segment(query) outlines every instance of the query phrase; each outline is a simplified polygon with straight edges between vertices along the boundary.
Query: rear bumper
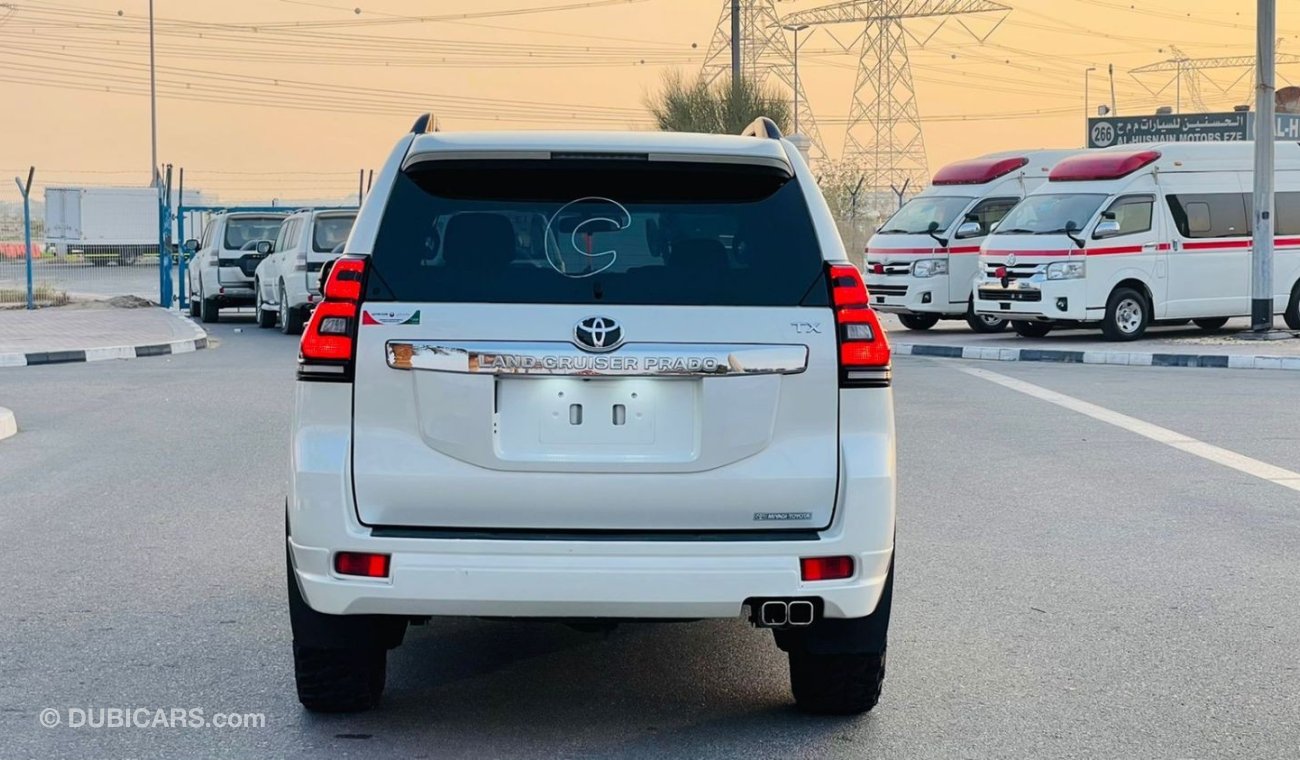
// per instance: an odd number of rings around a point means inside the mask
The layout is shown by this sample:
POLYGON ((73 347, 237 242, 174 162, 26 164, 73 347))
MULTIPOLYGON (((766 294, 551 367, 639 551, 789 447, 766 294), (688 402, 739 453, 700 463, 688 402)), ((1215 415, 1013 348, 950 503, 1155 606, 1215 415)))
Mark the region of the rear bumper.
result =
POLYGON ((892 550, 855 553, 856 576, 842 581, 802 582, 799 570, 799 557, 842 553, 820 541, 783 544, 779 547, 752 546, 750 550, 718 557, 709 543, 673 544, 660 543, 503 541, 476 551, 453 541, 417 539, 425 544, 392 553, 391 579, 382 581, 340 578, 331 571, 331 549, 289 543, 302 593, 312 609, 329 614, 379 614, 457 616, 671 618, 729 618, 739 616, 745 600, 754 597, 821 596, 827 618, 864 617, 873 611, 886 579, 892 550))
POLYGON ((827 618, 860 618, 874 611, 888 576, 893 551, 895 510, 895 459, 892 399, 889 389, 841 390, 840 478, 833 520, 827 529, 782 539, 696 540, 639 536, 627 541, 598 536, 558 540, 540 532, 533 538, 415 537, 377 533, 359 521, 350 476, 351 386, 344 383, 299 383, 297 389, 288 506, 290 556, 304 598, 310 608, 328 614, 382 614, 420 616, 584 617, 603 618, 733 618, 739 616, 746 600, 756 597, 821 597, 827 618), (382 581, 340 576, 333 571, 333 555, 340 550, 391 554, 390 577, 382 581), (845 580, 804 582, 800 573, 800 557, 853 556, 855 575, 845 580))

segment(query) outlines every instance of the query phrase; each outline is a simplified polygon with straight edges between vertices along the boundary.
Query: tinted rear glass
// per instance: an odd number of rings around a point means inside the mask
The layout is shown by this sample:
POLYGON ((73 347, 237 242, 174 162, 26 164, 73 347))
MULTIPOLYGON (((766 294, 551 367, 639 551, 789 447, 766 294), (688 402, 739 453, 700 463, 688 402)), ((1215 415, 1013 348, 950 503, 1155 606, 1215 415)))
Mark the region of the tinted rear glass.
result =
POLYGON ((355 220, 355 216, 351 215, 344 216, 321 216, 316 218, 314 226, 312 247, 315 253, 329 253, 333 252, 345 243, 355 220))
POLYGON ((278 237, 283 217, 267 217, 263 218, 245 217, 232 219, 228 221, 225 232, 224 246, 225 250, 253 250, 257 242, 264 240, 274 242, 278 237))
POLYGON ((821 275, 824 263, 800 187, 782 171, 762 167, 613 159, 599 160, 437 161, 398 176, 385 211, 374 249, 370 299, 435 302, 713 305, 797 305, 821 275))

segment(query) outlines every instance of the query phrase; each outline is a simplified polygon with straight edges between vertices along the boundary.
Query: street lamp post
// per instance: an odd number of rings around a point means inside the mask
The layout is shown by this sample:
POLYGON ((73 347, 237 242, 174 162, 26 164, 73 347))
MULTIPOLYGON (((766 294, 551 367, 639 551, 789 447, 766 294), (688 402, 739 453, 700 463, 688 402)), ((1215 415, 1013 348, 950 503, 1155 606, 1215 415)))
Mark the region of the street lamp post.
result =
POLYGON ((798 25, 783 25, 783 29, 793 32, 794 37, 793 52, 793 64, 794 68, 793 77, 794 82, 793 86, 794 94, 793 133, 799 134, 799 96, 800 86, 798 60, 799 40, 799 32, 809 28, 809 24, 800 24, 798 25))
POLYGON ((1276 9, 1275 0, 1257 0, 1256 111, 1254 146, 1253 227, 1251 293, 1251 331, 1254 336, 1264 338, 1271 337, 1273 327, 1274 295, 1273 281, 1274 223, 1272 212, 1274 207, 1275 111, 1275 47, 1276 9))
POLYGON ((1084 76, 1085 81, 1084 88, 1085 135, 1084 148, 1088 147, 1090 135, 1088 127, 1088 119, 1090 115, 1089 90, 1089 74, 1097 69, 1094 67, 1089 67, 1085 69, 1084 76))

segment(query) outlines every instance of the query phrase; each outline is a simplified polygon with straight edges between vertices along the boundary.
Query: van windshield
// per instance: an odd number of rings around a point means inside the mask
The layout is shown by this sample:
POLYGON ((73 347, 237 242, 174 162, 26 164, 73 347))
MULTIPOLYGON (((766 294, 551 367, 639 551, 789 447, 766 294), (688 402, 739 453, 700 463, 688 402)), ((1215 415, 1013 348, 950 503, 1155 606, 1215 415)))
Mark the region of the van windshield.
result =
POLYGON ((1044 194, 1027 196, 1004 218, 993 234, 998 235, 1021 234, 1062 234, 1082 229, 1092 218, 1107 196, 1103 194, 1044 194))
POLYGON ((947 230, 960 213, 969 205, 973 198, 964 196, 920 196, 909 201, 894 214, 889 219, 877 233, 882 235, 895 234, 924 234, 932 230, 940 233, 947 230))
POLYGON ((542 304, 799 305, 823 273, 821 249, 800 185, 785 171, 770 167, 713 163, 682 163, 613 158, 530 160, 439 160, 398 174, 381 221, 372 257, 371 300, 542 304))

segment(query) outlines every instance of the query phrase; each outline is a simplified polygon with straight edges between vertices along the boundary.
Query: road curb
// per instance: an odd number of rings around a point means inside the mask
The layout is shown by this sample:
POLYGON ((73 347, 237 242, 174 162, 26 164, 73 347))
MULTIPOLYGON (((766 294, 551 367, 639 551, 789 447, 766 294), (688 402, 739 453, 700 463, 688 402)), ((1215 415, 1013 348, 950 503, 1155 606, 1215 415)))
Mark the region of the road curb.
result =
POLYGON ((1098 365, 1288 370, 1300 372, 1300 357, 1289 357, 1266 355, 1248 355, 1126 352, 1120 351, 1070 350, 895 343, 892 347, 895 354, 927 357, 975 360, 1093 364, 1098 365))
POLYGON ((0 353, 0 367, 15 367, 102 361, 116 359, 129 359, 169 355, 193 352, 207 347, 208 339, 207 332, 185 316, 177 317, 190 326, 194 333, 192 338, 159 343, 127 345, 47 352, 13 353, 0 353))
POLYGON ((15 416, 12 411, 4 407, 0 407, 0 440, 14 436, 18 430, 15 416))

